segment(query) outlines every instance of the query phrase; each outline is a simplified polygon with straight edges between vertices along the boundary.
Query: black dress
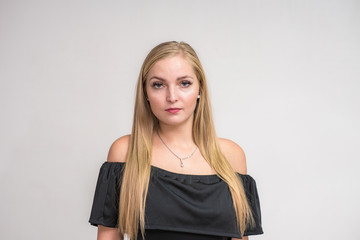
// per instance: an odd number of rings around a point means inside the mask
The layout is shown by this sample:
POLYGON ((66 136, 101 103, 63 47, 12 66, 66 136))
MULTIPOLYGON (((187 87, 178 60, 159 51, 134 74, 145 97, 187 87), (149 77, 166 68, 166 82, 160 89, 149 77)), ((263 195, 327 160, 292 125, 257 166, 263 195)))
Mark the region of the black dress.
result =
MULTIPOLYGON (((178 240, 221 240, 241 237, 236 225, 236 217, 229 188, 217 175, 196 175, 180 174, 167 171, 163 169, 152 166, 146 203, 145 214, 145 236, 146 240, 160 240, 165 239, 178 240)), ((119 194, 125 163, 111 162, 105 162, 101 167, 96 188, 91 214, 89 222, 93 225, 101 225, 109 227, 117 227, 118 220, 119 194)), ((243 183, 249 204, 250 204, 255 222, 255 227, 250 229, 246 229, 244 235, 251 235, 262 234, 261 217, 259 199, 255 181, 251 176, 247 175, 238 174, 243 183)), ((140 233, 137 240, 143 240, 140 233)))

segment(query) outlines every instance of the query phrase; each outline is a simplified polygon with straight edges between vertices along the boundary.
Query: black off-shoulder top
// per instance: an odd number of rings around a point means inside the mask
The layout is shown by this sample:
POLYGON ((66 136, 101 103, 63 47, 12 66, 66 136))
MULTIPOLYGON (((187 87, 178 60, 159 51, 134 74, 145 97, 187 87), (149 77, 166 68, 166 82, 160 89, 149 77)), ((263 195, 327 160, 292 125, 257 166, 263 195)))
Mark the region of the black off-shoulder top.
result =
MULTIPOLYGON (((157 239, 186 240, 221 240, 241 237, 236 225, 236 217, 229 188, 217 175, 192 175, 175 173, 153 166, 152 165, 145 211, 145 236, 146 240, 157 239)), ((113 162, 105 162, 101 167, 98 179, 90 218, 89 222, 93 225, 101 225, 109 227, 117 227, 118 221, 119 195, 125 163, 113 162)), ((249 175, 238 174, 243 183, 247 198, 252 210, 255 223, 253 228, 245 230, 244 236, 262 234, 260 205, 255 180, 249 175)), ((142 240, 140 233, 137 240, 142 240)))

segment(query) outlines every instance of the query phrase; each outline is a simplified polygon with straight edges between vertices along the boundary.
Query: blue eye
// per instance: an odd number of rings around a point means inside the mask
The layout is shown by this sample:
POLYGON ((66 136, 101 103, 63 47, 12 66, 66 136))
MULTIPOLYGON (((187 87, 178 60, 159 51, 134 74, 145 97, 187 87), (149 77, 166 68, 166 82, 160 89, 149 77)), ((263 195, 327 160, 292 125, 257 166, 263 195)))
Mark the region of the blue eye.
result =
POLYGON ((182 87, 189 87, 192 83, 189 81, 182 81, 181 84, 182 87))
POLYGON ((151 85, 155 88, 157 88, 157 89, 162 87, 163 85, 163 83, 159 82, 155 82, 151 85))

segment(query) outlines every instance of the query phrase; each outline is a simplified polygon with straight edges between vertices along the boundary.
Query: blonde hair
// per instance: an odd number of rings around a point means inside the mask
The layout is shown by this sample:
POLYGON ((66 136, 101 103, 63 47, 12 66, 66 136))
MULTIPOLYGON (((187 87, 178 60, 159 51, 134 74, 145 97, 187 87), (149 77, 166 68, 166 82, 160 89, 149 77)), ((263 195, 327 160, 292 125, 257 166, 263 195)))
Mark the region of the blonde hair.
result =
POLYGON ((212 118, 211 109, 206 80, 203 68, 197 55, 191 46, 187 43, 171 41, 160 44, 151 50, 144 61, 138 78, 134 114, 132 131, 127 158, 121 185, 119 215, 119 228, 121 233, 126 233, 132 239, 137 239, 140 222, 140 228, 143 239, 145 232, 145 205, 149 182, 151 168, 150 163, 152 147, 152 139, 154 131, 157 129, 158 121, 152 112, 146 98, 145 85, 148 73, 157 61, 164 58, 173 56, 180 54, 192 65, 200 86, 200 98, 194 112, 193 130, 192 130, 194 141, 203 156, 219 177, 229 186, 234 206, 237 221, 237 225, 243 235, 245 229, 249 224, 253 224, 253 220, 251 210, 248 204, 242 183, 230 164, 223 155, 218 145, 212 118))

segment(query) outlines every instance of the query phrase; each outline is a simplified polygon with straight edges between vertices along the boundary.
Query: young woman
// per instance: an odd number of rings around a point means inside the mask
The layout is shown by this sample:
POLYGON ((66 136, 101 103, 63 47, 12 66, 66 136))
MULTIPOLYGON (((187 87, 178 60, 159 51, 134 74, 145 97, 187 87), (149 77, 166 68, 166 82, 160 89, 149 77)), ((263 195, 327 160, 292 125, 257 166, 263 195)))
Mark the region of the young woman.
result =
POLYGON ((165 42, 152 49, 144 61, 138 79, 132 133, 116 140, 110 148, 107 161, 101 166, 90 219, 90 224, 98 226, 98 240, 126 239, 169 240, 247 239, 247 235, 262 234, 259 200, 255 182, 246 172, 246 162, 243 150, 232 141, 216 137, 204 71, 198 58, 191 46, 183 42, 165 42))

